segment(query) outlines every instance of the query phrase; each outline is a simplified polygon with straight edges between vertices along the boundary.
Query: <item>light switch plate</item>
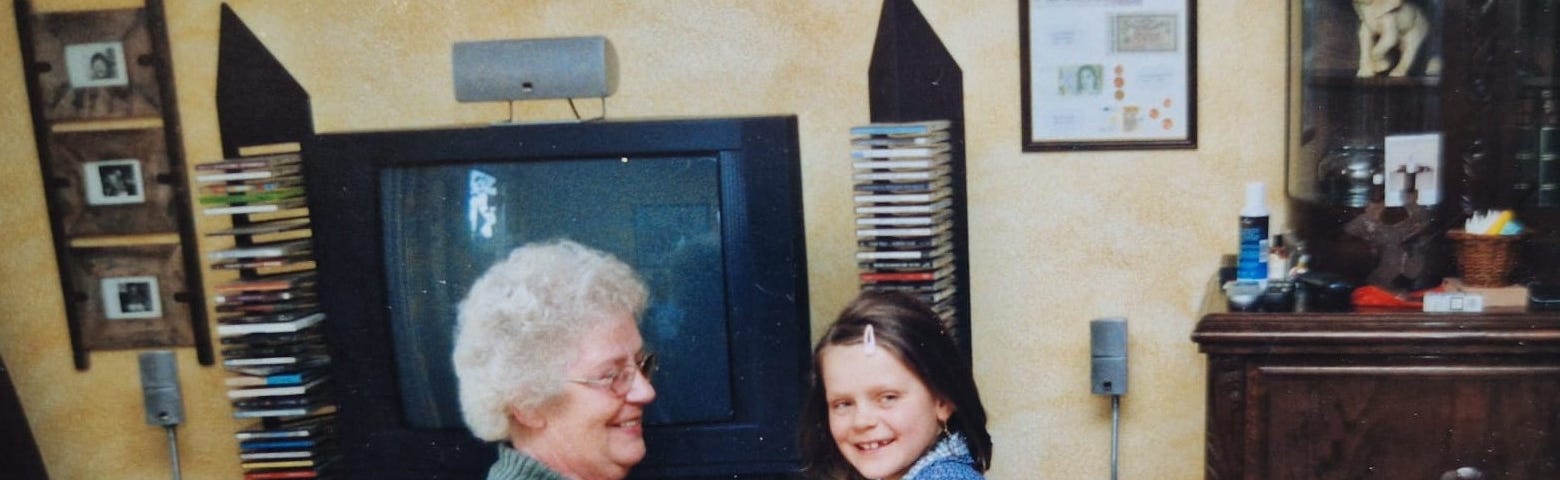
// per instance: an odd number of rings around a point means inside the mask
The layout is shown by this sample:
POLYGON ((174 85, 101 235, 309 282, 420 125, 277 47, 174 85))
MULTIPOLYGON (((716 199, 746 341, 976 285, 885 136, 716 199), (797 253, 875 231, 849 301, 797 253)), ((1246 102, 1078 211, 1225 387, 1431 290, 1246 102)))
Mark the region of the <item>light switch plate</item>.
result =
POLYGON ((1441 182, 1443 167, 1441 159, 1442 134, 1438 133, 1424 133, 1426 134, 1388 135, 1384 141, 1385 205, 1389 207, 1400 207, 1404 205, 1403 191, 1409 175, 1405 173, 1425 169, 1415 176, 1415 189, 1418 193, 1417 200, 1418 205, 1434 205, 1439 203, 1441 182))

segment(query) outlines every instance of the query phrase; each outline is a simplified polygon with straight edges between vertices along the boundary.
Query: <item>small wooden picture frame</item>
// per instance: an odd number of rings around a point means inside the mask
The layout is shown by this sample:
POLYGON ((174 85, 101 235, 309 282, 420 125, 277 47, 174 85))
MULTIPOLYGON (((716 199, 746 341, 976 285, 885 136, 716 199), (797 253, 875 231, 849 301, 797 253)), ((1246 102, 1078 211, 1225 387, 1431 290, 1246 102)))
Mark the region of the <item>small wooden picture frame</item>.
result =
POLYGON ((54 196, 64 232, 69 237, 160 233, 177 231, 177 213, 162 129, 92 131, 57 133, 50 135, 49 171, 54 177, 49 193, 54 196))
POLYGON ((123 9, 82 12, 45 13, 33 16, 31 32, 34 63, 27 70, 37 77, 40 96, 35 99, 46 121, 53 122, 160 116, 162 101, 152 37, 148 28, 146 9, 123 9))
POLYGON ((187 288, 180 244, 115 247, 73 249, 75 287, 74 298, 80 317, 79 329, 85 350, 169 347, 194 345, 189 304, 180 300, 187 288))

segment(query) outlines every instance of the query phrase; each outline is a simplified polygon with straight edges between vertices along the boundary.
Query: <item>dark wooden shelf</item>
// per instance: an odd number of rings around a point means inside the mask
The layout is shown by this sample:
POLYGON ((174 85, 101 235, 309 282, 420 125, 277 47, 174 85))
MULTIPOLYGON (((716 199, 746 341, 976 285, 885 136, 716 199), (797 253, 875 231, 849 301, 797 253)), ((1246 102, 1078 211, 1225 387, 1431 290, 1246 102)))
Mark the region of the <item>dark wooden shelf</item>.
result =
POLYGON ((1304 83, 1308 86, 1334 88, 1408 89, 1436 89, 1441 87, 1441 76, 1415 76, 1393 77, 1386 76, 1364 77, 1359 77, 1352 71, 1321 71, 1308 77, 1304 83))
POLYGON ((1203 352, 1213 354, 1295 354, 1366 355, 1402 354, 1414 355, 1446 354, 1544 353, 1560 355, 1560 313, 1502 312, 1468 313, 1428 313, 1408 311, 1383 311, 1379 312, 1316 313, 1217 313, 1204 316, 1192 336, 1203 352))

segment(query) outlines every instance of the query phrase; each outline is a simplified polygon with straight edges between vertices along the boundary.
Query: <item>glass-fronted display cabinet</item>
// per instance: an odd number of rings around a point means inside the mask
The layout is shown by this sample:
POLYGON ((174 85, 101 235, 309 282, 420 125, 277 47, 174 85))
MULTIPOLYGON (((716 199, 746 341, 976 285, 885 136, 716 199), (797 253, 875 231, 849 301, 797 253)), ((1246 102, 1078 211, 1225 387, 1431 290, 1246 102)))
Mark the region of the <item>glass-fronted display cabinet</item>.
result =
POLYGON ((1358 281, 1406 290, 1432 286, 1454 270, 1446 230, 1461 228, 1468 215, 1489 209, 1512 209, 1527 228, 1516 281, 1553 280, 1559 270, 1556 228, 1560 211, 1560 71, 1556 71, 1559 0, 1292 0, 1290 8, 1290 94, 1287 178, 1291 225, 1307 251, 1313 269, 1342 274, 1358 281))

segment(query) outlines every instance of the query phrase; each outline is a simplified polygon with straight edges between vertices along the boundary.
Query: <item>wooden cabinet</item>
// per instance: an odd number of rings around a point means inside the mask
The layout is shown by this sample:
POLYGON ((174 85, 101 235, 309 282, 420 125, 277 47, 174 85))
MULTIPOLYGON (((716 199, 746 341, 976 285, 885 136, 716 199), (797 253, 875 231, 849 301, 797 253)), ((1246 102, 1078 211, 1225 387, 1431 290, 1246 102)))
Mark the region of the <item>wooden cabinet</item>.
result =
MULTIPOLYGON (((1345 232, 1348 222, 1384 204, 1378 223, 1392 225, 1412 212, 1384 200, 1409 191, 1395 188, 1409 178, 1384 157, 1388 137, 1429 133, 1440 134, 1436 184, 1430 227, 1386 240, 1401 241, 1397 259, 1418 257, 1425 267, 1392 279, 1391 286, 1423 288, 1454 272, 1445 230, 1458 229, 1469 214, 1488 209, 1514 209, 1529 229, 1514 283, 1559 282, 1560 278, 1560 141, 1560 0, 1411 0, 1405 17, 1428 29, 1411 68, 1399 74, 1360 72, 1368 39, 1359 34, 1365 0, 1291 0, 1290 96, 1287 177, 1289 220, 1311 255, 1311 268, 1362 280, 1377 265, 1383 249, 1345 232)), ((1417 313, 1243 314, 1217 312, 1206 315, 1192 334, 1208 361, 1206 477, 1212 479, 1560 479, 1560 315, 1526 313, 1440 314, 1417 313)))
MULTIPOLYGON (((1313 268, 1363 280, 1378 263, 1381 248, 1344 231, 1346 222, 1362 215, 1369 200, 1399 196, 1408 175, 1383 157, 1388 136, 1440 133, 1440 160, 1434 171, 1416 176, 1434 175, 1433 223, 1427 231, 1407 236, 1405 250, 1422 266, 1393 282, 1395 287, 1417 289, 1436 284, 1442 275, 1455 275, 1450 246, 1441 233, 1461 228, 1463 220, 1474 211, 1512 208, 1530 229, 1516 281, 1560 281, 1560 41, 1560 0, 1409 0, 1398 18, 1411 18, 1427 31, 1406 73, 1361 74, 1360 3, 1391 3, 1338 0, 1291 0, 1290 94, 1287 178, 1291 225, 1310 251, 1313 268)), ((1387 201, 1386 221, 1403 216, 1403 209, 1387 201)), ((1385 55, 1389 64, 1399 63, 1399 49, 1385 55)), ((1419 198, 1428 198, 1429 185, 1422 185, 1419 198)), ((1410 165, 1425 166, 1422 159, 1412 159, 1410 165)))
POLYGON ((1312 480, 1379 478, 1387 479, 1560 479, 1560 315, 1519 313, 1471 315, 1397 314, 1247 314, 1216 313, 1205 316, 1192 336, 1208 360, 1206 479, 1312 480))

